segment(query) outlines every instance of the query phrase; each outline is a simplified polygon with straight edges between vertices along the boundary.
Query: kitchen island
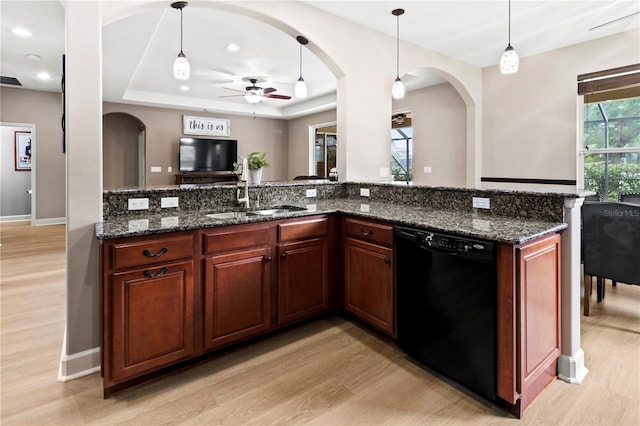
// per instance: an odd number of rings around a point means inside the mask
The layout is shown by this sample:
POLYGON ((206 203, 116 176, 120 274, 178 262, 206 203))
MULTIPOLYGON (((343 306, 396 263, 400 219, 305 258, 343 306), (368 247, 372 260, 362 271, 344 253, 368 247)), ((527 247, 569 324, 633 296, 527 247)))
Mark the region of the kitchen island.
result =
POLYGON ((545 194, 531 195, 451 189, 413 188, 357 183, 342 184, 292 184, 262 185, 250 188, 261 205, 247 210, 234 205, 235 187, 155 189, 142 193, 151 199, 149 212, 125 211, 117 206, 129 198, 140 198, 140 190, 105 192, 105 220, 95 226, 102 250, 102 354, 105 396, 211 356, 220 350, 320 314, 344 312, 394 340, 396 307, 393 241, 388 231, 399 225, 498 242, 497 324, 497 398, 518 417, 556 375, 556 359, 560 352, 560 232, 567 227, 555 207, 563 205, 562 196, 545 194), (362 293, 362 282, 357 273, 363 262, 379 271, 380 278, 367 287, 376 297, 374 301, 348 297, 362 293), (180 197, 179 209, 154 209, 154 197, 176 196, 180 197), (495 208, 486 212, 470 208, 471 196, 487 195, 495 208), (276 206, 296 206, 300 209, 282 210, 269 216, 250 213, 276 206), (499 213, 514 208, 528 217, 511 217, 499 213), (151 321, 153 317, 171 311, 159 325, 151 321), (530 348, 523 339, 544 343, 530 348), (543 301, 531 296, 542 292, 548 295, 543 301), (370 190, 369 196, 359 196, 363 187, 370 190), (150 298, 161 303, 154 307, 148 304, 150 298))

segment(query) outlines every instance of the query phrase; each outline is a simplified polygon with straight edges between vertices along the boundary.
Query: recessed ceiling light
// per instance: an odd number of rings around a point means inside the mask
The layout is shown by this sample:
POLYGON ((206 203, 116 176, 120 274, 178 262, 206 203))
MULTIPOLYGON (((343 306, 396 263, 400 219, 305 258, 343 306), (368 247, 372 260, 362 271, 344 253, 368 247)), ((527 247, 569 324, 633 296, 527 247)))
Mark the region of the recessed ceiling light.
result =
POLYGON ((13 28, 12 31, 15 34, 19 36, 25 37, 29 37, 32 36, 32 33, 26 29, 22 28, 13 28))
POLYGON ((39 55, 35 54, 28 54, 26 55, 25 55, 28 59, 36 61, 40 61, 41 59, 41 57, 39 55))
POLYGON ((228 51, 232 52, 236 52, 240 50, 240 48, 237 44, 233 43, 229 43, 226 47, 228 51))
POLYGON ((42 80, 48 80, 52 77, 51 76, 49 73, 45 72, 39 72, 37 75, 38 78, 42 80))
POLYGON ((189 86, 185 85, 181 85, 183 86, 180 86, 180 90, 184 91, 188 91, 189 90, 189 86))

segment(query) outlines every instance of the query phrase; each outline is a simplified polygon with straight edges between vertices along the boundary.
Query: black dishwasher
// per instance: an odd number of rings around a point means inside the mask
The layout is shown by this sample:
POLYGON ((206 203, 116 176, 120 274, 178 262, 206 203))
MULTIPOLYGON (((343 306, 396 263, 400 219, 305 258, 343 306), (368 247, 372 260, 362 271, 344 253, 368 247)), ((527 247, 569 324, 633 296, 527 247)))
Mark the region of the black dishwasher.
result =
POLYGON ((491 242, 397 226, 394 231, 396 247, 397 313, 397 342, 409 357, 426 367, 446 376, 487 399, 496 400, 496 264, 495 245, 491 242))

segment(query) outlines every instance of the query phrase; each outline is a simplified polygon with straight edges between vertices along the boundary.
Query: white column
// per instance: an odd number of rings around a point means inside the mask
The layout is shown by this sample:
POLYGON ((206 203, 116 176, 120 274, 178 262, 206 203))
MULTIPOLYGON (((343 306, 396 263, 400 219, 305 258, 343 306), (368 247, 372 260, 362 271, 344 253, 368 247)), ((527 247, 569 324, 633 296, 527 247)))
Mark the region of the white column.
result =
POLYGON ((67 245, 67 300, 65 338, 63 345, 59 376, 59 380, 65 380, 95 371, 99 365, 99 246, 95 234, 95 223, 102 219, 102 129, 101 2, 87 1, 65 1, 65 34, 66 70, 65 74, 66 104, 66 187, 67 245))
POLYGON ((581 262, 580 256, 581 240, 580 230, 581 226, 581 207, 585 198, 566 198, 564 204, 565 221, 569 227, 562 233, 561 254, 561 353, 558 363, 558 377, 567 382, 577 384, 581 383, 588 371, 584 364, 584 353, 580 345, 580 334, 581 312, 580 308, 581 288, 580 266, 581 262))

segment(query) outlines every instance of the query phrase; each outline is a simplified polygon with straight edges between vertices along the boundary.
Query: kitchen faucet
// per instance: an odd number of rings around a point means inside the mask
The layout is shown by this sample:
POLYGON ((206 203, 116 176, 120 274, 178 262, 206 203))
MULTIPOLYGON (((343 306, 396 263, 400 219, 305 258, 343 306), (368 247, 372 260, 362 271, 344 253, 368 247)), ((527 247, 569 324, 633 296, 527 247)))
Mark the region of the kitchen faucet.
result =
POLYGON ((248 171, 248 163, 247 158, 241 157, 242 171, 240 178, 240 180, 243 184, 244 188, 244 194, 241 198, 241 188, 237 187, 237 201, 240 203, 244 203, 245 208, 249 209, 250 201, 248 191, 248 180, 249 176, 248 171))

